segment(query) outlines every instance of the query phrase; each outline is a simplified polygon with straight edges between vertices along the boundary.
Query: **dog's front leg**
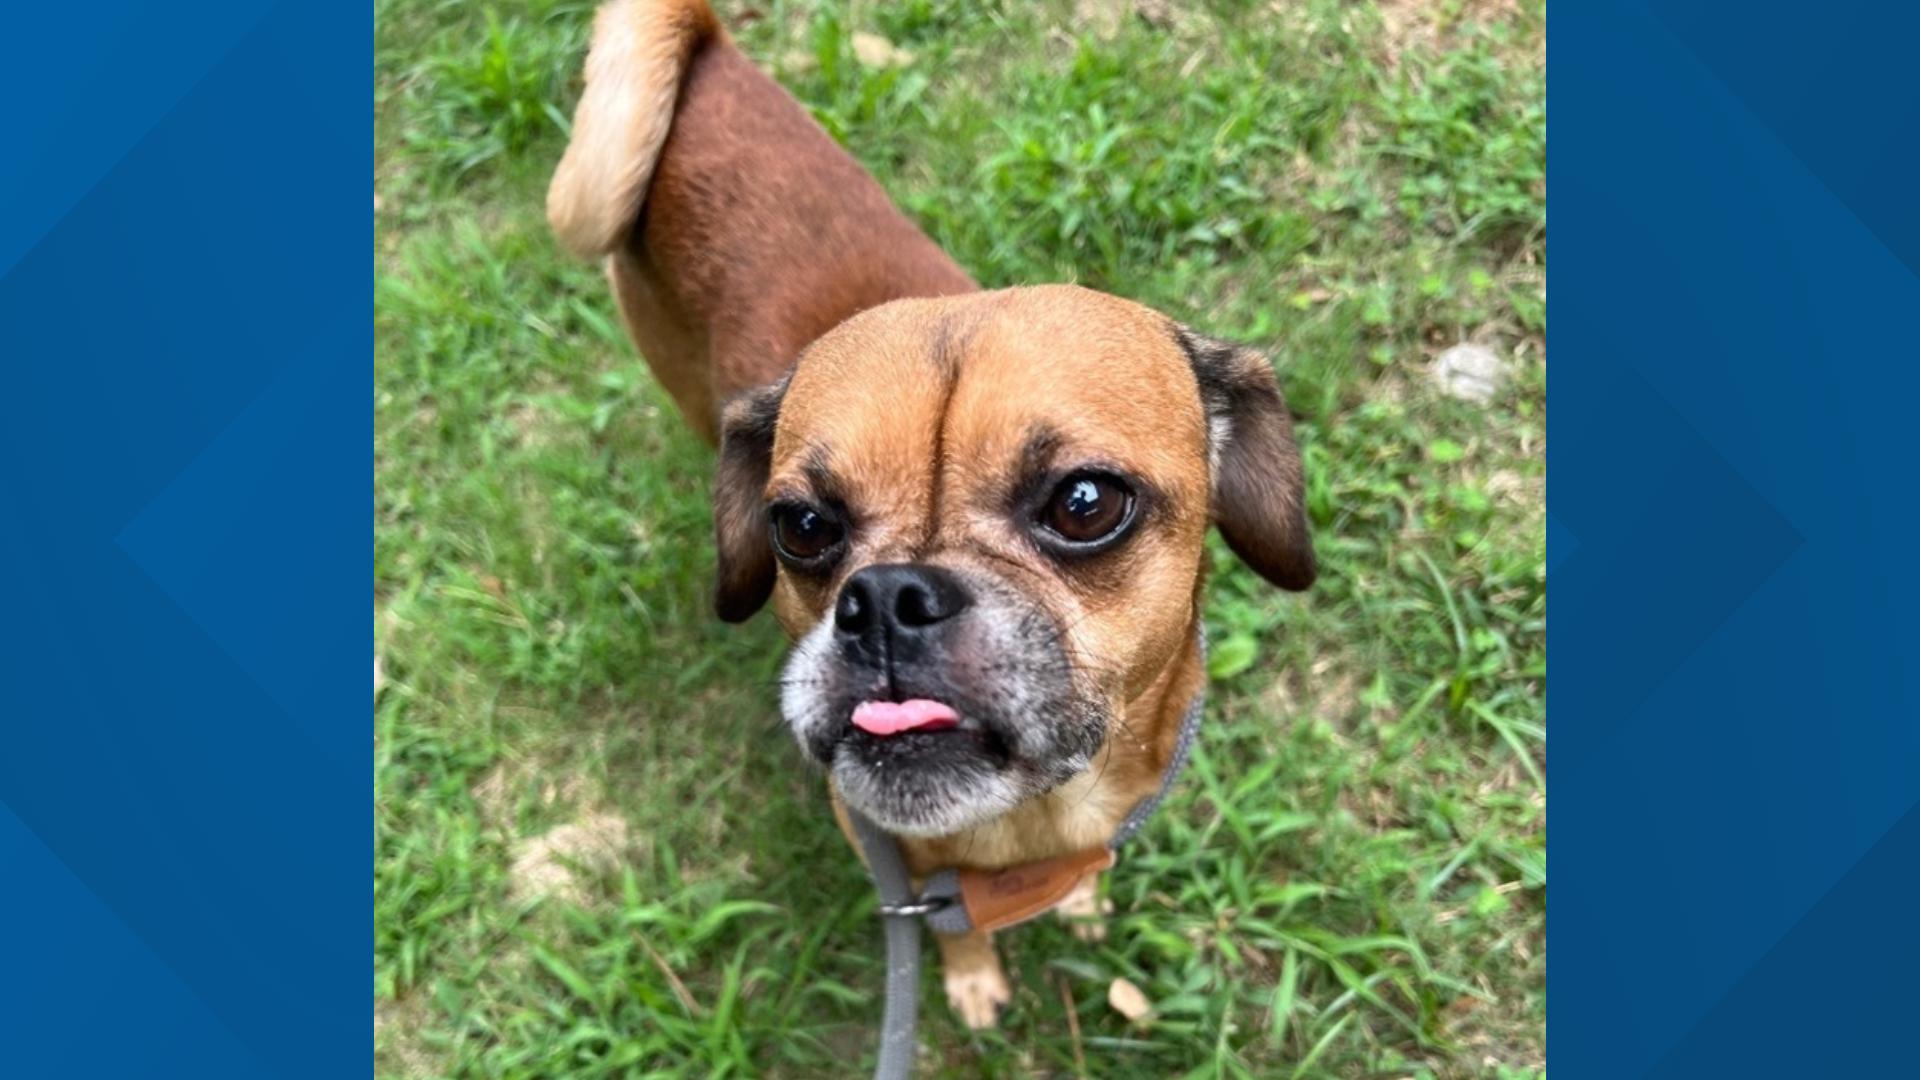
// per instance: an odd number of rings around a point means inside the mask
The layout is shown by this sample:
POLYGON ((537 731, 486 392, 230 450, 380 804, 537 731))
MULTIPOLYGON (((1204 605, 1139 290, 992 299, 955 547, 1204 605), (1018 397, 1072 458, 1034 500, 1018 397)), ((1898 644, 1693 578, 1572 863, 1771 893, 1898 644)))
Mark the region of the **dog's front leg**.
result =
POLYGON ((1095 872, 1085 875, 1055 909, 1056 915, 1068 924, 1076 937, 1085 942, 1103 942, 1107 935, 1106 917, 1113 911, 1112 902, 1101 897, 1099 888, 1101 873, 1095 872))
POLYGON ((943 981, 950 1006, 968 1027, 976 1030, 994 1027, 1000 1010, 1011 1000, 1010 987, 993 944, 990 931, 975 931, 959 935, 935 934, 941 954, 943 981))

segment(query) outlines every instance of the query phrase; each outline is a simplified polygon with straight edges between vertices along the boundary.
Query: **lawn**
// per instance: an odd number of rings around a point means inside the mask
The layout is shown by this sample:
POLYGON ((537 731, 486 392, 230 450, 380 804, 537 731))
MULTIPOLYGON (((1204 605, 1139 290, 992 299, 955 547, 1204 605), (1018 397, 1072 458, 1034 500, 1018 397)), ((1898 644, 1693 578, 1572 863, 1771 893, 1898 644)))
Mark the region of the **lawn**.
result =
MULTIPOLYGON (((1301 597, 1269 590, 1215 540, 1207 616, 1215 680, 1193 768, 1111 877, 1113 933, 1093 947, 1049 920, 1000 935, 1016 995, 1000 1031, 973 1036, 951 1018, 928 972, 921 1075, 1508 1077, 1545 1075, 1544 8, 1538 0, 1187 5, 1150 2, 753 4, 717 4, 743 49, 781 80, 955 258, 988 285, 1075 279, 1270 350, 1299 423, 1322 579, 1301 597), (1484 406, 1436 392, 1433 358, 1460 341, 1490 346, 1512 375, 1484 406), (1106 1004, 1116 976, 1138 985, 1155 1008, 1132 1024, 1106 1004)), ((578 87, 590 3, 375 0, 375 1065, 382 1076, 856 1075, 871 1067, 883 973, 871 891, 777 714, 773 684, 784 641, 769 617, 728 629, 710 615, 709 452, 687 431, 620 330, 598 272, 564 257, 546 231, 541 200, 578 87)))

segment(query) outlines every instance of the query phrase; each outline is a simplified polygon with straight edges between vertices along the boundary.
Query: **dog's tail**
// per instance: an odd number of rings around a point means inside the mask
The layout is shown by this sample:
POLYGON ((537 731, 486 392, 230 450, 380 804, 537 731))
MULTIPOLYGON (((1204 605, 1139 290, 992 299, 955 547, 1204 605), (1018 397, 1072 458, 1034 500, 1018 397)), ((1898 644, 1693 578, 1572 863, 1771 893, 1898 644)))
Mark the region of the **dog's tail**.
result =
POLYGON ((585 88, 575 112, 570 142, 551 182, 547 197, 547 217, 561 244, 581 258, 601 257, 619 245, 637 218, 672 123, 681 80, 695 52, 711 41, 724 40, 724 32, 705 0, 614 0, 598 9, 585 70, 585 88))

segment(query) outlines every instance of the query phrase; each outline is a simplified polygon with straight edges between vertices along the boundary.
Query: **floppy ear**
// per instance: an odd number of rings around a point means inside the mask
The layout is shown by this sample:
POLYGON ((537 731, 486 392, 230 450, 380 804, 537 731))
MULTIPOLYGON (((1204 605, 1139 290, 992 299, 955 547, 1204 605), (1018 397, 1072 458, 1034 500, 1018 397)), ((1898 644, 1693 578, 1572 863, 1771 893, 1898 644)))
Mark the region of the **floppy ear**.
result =
POLYGON ((1269 361, 1257 351, 1200 335, 1180 326, 1175 332, 1193 367, 1208 417, 1213 519, 1232 550, 1264 578, 1285 589, 1305 590, 1317 576, 1305 512, 1302 463, 1292 435, 1291 420, 1269 361))
POLYGON ((721 440, 712 493, 716 546, 717 576, 714 599, 716 613, 726 622, 737 623, 749 618, 765 604, 774 585, 776 570, 763 503, 769 472, 776 424, 787 381, 784 377, 779 382, 737 395, 723 410, 721 440))

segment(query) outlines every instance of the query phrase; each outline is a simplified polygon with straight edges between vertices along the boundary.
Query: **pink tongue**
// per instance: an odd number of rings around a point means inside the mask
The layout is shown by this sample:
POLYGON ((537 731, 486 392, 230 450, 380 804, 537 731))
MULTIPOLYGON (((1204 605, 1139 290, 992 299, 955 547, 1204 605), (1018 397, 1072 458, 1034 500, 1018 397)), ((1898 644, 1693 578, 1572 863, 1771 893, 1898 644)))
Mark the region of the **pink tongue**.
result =
POLYGON ((884 736, 917 729, 937 730, 958 724, 958 715, 949 707, 939 702, 925 699, 913 699, 902 702, 866 701, 857 706, 852 715, 852 723, 862 730, 875 735, 884 736))

